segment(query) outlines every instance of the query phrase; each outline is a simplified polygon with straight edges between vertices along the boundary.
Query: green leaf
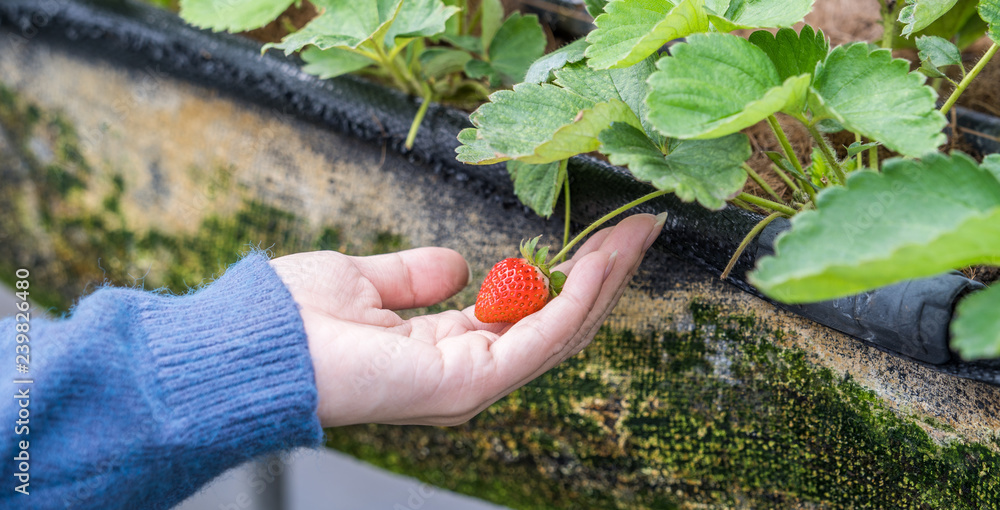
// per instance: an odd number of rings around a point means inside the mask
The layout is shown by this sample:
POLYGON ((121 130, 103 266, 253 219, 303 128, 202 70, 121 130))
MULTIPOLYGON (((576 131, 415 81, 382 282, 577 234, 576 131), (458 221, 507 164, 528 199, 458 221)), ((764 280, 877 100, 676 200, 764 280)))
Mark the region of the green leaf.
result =
POLYGON ((828 165, 826 160, 818 147, 814 147, 811 156, 811 164, 808 170, 810 181, 816 186, 822 188, 827 186, 835 178, 832 178, 833 171, 828 165))
POLYGON ((306 63, 302 70, 323 79, 328 79, 355 71, 376 63, 367 57, 350 51, 338 48, 332 48, 325 50, 312 47, 301 52, 301 57, 306 63))
POLYGON ((187 22, 198 27, 211 29, 216 32, 221 31, 239 32, 259 28, 274 20, 290 6, 295 0, 245 0, 237 2, 230 0, 179 0, 179 15, 187 22))
POLYGON ((597 103, 611 99, 619 99, 628 105, 639 119, 647 134, 659 145, 664 139, 646 119, 648 111, 645 99, 649 89, 647 82, 648 78, 655 70, 655 60, 651 57, 632 66, 621 69, 595 70, 582 63, 568 65, 557 71, 555 83, 597 103))
POLYGON ((909 73, 909 62, 902 59, 893 59, 890 52, 882 49, 870 50, 866 42, 835 48, 817 68, 813 84, 814 93, 809 96, 811 108, 816 116, 832 118, 847 129, 878 141, 903 155, 917 157, 932 151, 945 142, 945 135, 941 132, 946 124, 946 118, 935 108, 936 92, 923 84, 925 79, 920 73, 909 73))
POLYGON ((657 64, 658 70, 649 77, 650 91, 646 101, 649 106, 649 119, 661 133, 669 137, 688 138, 709 138, 727 135, 752 125, 779 111, 800 113, 808 91, 810 76, 804 75, 781 80, 777 70, 764 50, 737 36, 728 34, 697 34, 690 37, 687 43, 674 45, 671 56, 661 58, 657 64))
POLYGON ((656 56, 652 56, 634 65, 621 69, 611 69, 607 71, 618 93, 618 97, 628 105, 640 120, 647 135, 658 145, 662 145, 665 139, 656 129, 648 118, 649 108, 645 100, 649 91, 648 79, 656 69, 656 56))
POLYGON ((1000 312, 1000 285, 994 285, 984 290, 976 292, 962 299, 956 307, 956 315, 950 324, 951 334, 951 347, 964 359, 968 360, 1000 357, 1000 312))
POLYGON ((594 103, 601 102, 612 98, 621 99, 617 89, 609 71, 603 70, 595 70, 582 63, 568 65, 556 71, 554 83, 579 95, 594 103))
POLYGON ((980 0, 978 8, 979 16, 987 23, 988 27, 987 34, 994 43, 1000 44, 1000 0, 980 0))
POLYGON ((560 271, 553 271, 550 276, 550 292, 553 297, 559 295, 561 292, 567 279, 567 275, 560 271))
POLYGON ((480 38, 475 36, 452 35, 442 36, 442 40, 458 48, 477 54, 481 54, 484 52, 481 40, 480 38))
POLYGON ((510 15, 498 29, 489 46, 488 54, 490 63, 494 69, 500 73, 507 83, 517 83, 523 81, 525 74, 532 63, 544 54, 546 39, 536 15, 523 16, 516 12, 510 15))
POLYGON ((504 17, 504 8, 500 0, 482 0, 481 5, 481 16, 480 35, 481 47, 488 50, 490 44, 498 30, 503 23, 504 17))
POLYGON ((286 36, 278 43, 268 43, 263 46, 262 51, 273 47, 283 50, 288 55, 311 44, 323 50, 335 47, 346 47, 354 49, 375 36, 376 32, 383 36, 391 20, 398 12, 402 0, 323 0, 316 3, 317 8, 321 8, 321 13, 300 30, 286 36))
POLYGON ((807 74, 812 75, 818 62, 826 58, 829 51, 829 44, 822 31, 814 32, 812 27, 805 25, 797 35, 793 29, 783 28, 773 35, 768 31, 762 30, 753 32, 748 39, 751 43, 760 48, 766 53, 777 70, 779 79, 783 81, 791 77, 807 74))
POLYGON ((440 0, 403 0, 402 5, 386 34, 386 47, 392 48, 396 38, 432 37, 441 34, 445 31, 446 22, 456 13, 460 11, 459 7, 447 6, 440 0))
POLYGON ((596 18, 605 11, 605 7, 609 0, 584 0, 586 10, 592 17, 596 18))
POLYGON ((847 157, 850 158, 869 149, 879 146, 878 142, 859 143, 861 142, 854 142, 849 146, 847 148, 847 157))
POLYGON ((456 148, 457 160, 469 164, 487 165, 509 160, 509 158, 502 155, 493 150, 485 140, 480 137, 477 129, 473 128, 466 128, 461 131, 457 138, 463 144, 456 148))
POLYGON ((595 151, 599 146, 597 135, 615 121, 624 122, 641 127, 639 119, 617 90, 610 72, 593 70, 581 62, 568 66, 556 72, 556 84, 519 83, 511 90, 502 90, 490 95, 490 102, 479 107, 469 118, 479 130, 478 134, 498 157, 514 159, 529 163, 541 164, 564 159, 577 154, 595 151))
POLYGON ((378 47, 392 48, 396 37, 433 36, 444 31, 446 20, 458 11, 457 7, 446 6, 439 0, 317 0, 314 4, 323 11, 299 31, 289 34, 281 42, 265 44, 263 49, 278 48, 289 54, 311 44, 323 50, 335 47, 357 48, 367 41, 378 47))
POLYGON ((816 211, 807 211, 793 217, 791 229, 776 241, 776 256, 762 259, 749 280, 769 296, 787 303, 820 301, 853 294, 908 279, 932 276, 954 268, 994 262, 1000 253, 1000 182, 991 170, 982 167, 966 155, 957 152, 950 156, 932 152, 922 160, 893 159, 886 161, 882 173, 867 171, 853 172, 844 187, 831 187, 818 194, 816 211))
POLYGON ((488 78, 490 84, 498 86, 500 84, 501 80, 499 72, 489 63, 481 60, 473 59, 467 61, 464 67, 464 72, 468 77, 473 79, 488 78))
MULTIPOLYGON (((921 30, 914 31, 903 37, 895 38, 893 44, 895 48, 915 47, 913 36, 938 36, 956 43, 959 48, 964 48, 982 36, 986 31, 986 24, 977 13, 979 0, 957 0, 956 4, 943 15, 921 30)), ((901 27, 904 31, 906 27, 901 27)))
POLYGON ((947 13, 955 5, 958 0, 907 0, 907 5, 900 11, 898 19, 903 25, 901 35, 907 37, 915 32, 922 30, 947 13))
POLYGON ((626 165, 637 179, 652 183, 657 189, 673 191, 681 200, 689 202, 695 200, 705 207, 718 210, 724 207, 727 199, 739 193, 748 177, 741 165, 751 156, 751 149, 746 135, 736 134, 710 140, 672 140, 666 155, 639 129, 634 126, 617 122, 598 136, 601 143, 601 152, 608 155, 610 161, 617 165, 626 165))
POLYGON ((719 31, 728 32, 739 29, 787 27, 802 21, 807 14, 811 12, 814 0, 710 0, 705 3, 714 14, 710 16, 712 23, 719 31))
POLYGON ((990 172, 1000 181, 1000 154, 989 154, 982 160, 981 166, 985 169, 990 172))
POLYGON ((936 77, 941 77, 945 76, 941 69, 949 66, 962 64, 961 56, 958 47, 946 39, 936 36, 921 36, 916 39, 916 46, 918 50, 918 55, 922 64, 920 70, 929 76, 936 77))
POLYGON ((586 39, 579 39, 550 53, 544 55, 533 62, 528 69, 523 81, 531 83, 542 83, 550 80, 552 72, 562 68, 568 64, 578 62, 585 58, 584 53, 588 45, 586 39))
POLYGON ((552 214, 565 178, 565 173, 560 172, 560 160, 544 164, 530 164, 512 160, 507 162, 507 169, 514 182, 514 192, 521 202, 530 208, 538 215, 548 219, 552 214))
POLYGON ((590 44, 586 51, 590 66, 599 69, 625 67, 641 61, 655 53, 667 42, 696 33, 709 31, 710 27, 704 7, 704 0, 681 0, 677 2, 666 0, 613 0, 605 6, 606 12, 595 19, 596 28, 588 34, 587 40, 590 44))
POLYGON ((464 70, 466 63, 470 61, 472 57, 467 51, 442 48, 432 48, 426 50, 420 54, 419 58, 423 75, 428 78, 439 78, 454 72, 459 72, 464 70))

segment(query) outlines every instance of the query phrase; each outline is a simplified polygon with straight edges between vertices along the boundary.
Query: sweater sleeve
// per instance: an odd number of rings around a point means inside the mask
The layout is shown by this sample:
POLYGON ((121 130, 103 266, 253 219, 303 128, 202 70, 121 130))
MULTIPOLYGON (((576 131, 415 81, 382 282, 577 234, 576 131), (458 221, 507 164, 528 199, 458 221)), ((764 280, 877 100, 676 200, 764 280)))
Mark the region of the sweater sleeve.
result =
POLYGON ((263 255, 252 254, 233 266, 213 284, 185 296, 171 296, 130 289, 104 288, 81 300, 68 319, 51 321, 30 317, 28 373, 18 373, 15 361, 17 319, 0 320, 0 342, 7 359, 0 362, 0 383, 8 387, 0 421, 5 430, 1 500, 21 508, 171 508, 225 470, 266 453, 319 444, 323 433, 316 414, 317 394, 304 328, 295 302, 263 255))

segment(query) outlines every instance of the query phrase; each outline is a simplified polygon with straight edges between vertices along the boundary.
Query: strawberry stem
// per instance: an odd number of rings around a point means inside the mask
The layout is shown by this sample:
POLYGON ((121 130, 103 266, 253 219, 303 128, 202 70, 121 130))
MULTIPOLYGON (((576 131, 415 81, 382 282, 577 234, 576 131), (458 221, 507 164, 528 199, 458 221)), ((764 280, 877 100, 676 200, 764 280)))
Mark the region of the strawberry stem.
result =
MULTIPOLYGON (((559 170, 560 176, 564 184, 564 200, 565 210, 563 246, 564 245, 568 244, 570 237, 571 215, 569 178, 567 172, 569 159, 565 159, 561 161, 559 170)), ((563 260, 553 259, 553 265, 565 260, 565 254, 563 254, 563 260)))
POLYGON ((566 255, 572 247, 600 226, 620 214, 636 206, 670 192, 666 190, 659 190, 643 196, 624 205, 610 212, 597 220, 566 244, 563 247, 552 259, 555 262, 566 255))

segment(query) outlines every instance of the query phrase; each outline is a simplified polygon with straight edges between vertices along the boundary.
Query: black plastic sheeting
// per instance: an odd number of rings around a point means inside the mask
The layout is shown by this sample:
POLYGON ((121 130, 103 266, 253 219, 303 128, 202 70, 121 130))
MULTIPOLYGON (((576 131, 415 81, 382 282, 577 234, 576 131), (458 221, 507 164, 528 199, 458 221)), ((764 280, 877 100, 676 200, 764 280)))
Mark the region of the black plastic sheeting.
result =
MULTIPOLYGON (((455 161, 456 134, 470 124, 465 113, 435 105, 430 106, 412 151, 405 151, 402 143, 420 101, 351 76, 323 81, 302 72, 297 61, 272 52, 262 57, 257 43, 236 36, 209 33, 189 26, 171 13, 123 0, 0 0, 0 25, 6 45, 26 43, 36 37, 64 45, 70 51, 179 77, 367 141, 383 143, 449 179, 454 179, 509 207, 516 204, 504 166, 468 166, 455 161)), ((908 358, 942 372, 1000 385, 1000 360, 964 362, 951 355, 948 346, 948 326, 957 298, 982 286, 954 272, 932 278, 898 284, 848 298, 806 305, 777 305, 894 354, 908 358)), ((715 213, 669 195, 639 206, 636 212, 669 212, 658 246, 699 265, 719 276, 737 246, 762 216, 733 207, 715 213)), ((625 170, 588 157, 575 157, 570 167, 575 223, 588 224, 608 211, 653 189, 634 180, 625 170)), ((789 226, 787 221, 775 221, 766 228, 742 255, 727 282, 766 299, 743 278, 761 256, 771 254, 774 237, 789 226)), ((969 118, 971 130, 994 134, 1000 132, 997 120, 959 109, 959 125, 969 118)), ((971 143, 984 143, 985 153, 998 150, 979 137, 971 143)))

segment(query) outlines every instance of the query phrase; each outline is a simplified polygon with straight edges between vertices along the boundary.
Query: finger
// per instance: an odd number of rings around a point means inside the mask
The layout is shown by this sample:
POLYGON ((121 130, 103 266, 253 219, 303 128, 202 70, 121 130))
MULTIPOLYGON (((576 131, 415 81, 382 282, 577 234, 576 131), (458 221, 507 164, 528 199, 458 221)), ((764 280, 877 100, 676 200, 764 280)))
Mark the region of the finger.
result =
POLYGON ((381 297, 383 308, 397 310, 431 305, 438 303, 460 291, 469 281, 469 268, 462 255, 452 250, 444 248, 426 247, 381 255, 352 258, 358 271, 373 284, 381 297))
POLYGON ((606 237, 609 235, 613 227, 610 227, 599 230, 591 235, 574 253, 570 259, 554 267, 553 270, 561 271, 567 274, 571 271, 576 262, 584 256, 597 250, 606 237))
MULTIPOLYGON (((590 323, 590 330, 582 329, 581 334, 592 337, 618 302, 641 263, 647 249, 661 232, 666 216, 635 215, 620 222, 601 245, 600 250, 616 253, 615 263, 608 275, 594 307, 593 314, 600 318, 590 323)), ((584 344, 580 348, 567 353, 567 357, 575 355, 584 344)))
MULTIPOLYGON (((634 227, 641 227, 642 222, 647 222, 654 223, 659 219, 651 214, 641 213, 626 218, 621 221, 615 226, 602 229, 593 234, 574 254, 572 259, 554 268, 556 270, 567 272, 571 270, 575 259, 603 248, 611 233, 617 229, 620 224, 624 229, 628 230, 634 227)), ((613 252, 614 249, 604 251, 613 252)))
POLYGON ((521 377, 515 380, 502 377, 510 385, 502 391, 506 393, 533 379, 581 350, 586 346, 617 303, 628 283, 638 267, 647 248, 662 229, 664 218, 647 215, 638 215, 623 221, 613 228, 601 242, 599 250, 580 259, 578 264, 600 254, 608 257, 598 290, 598 294, 584 312, 582 317, 578 314, 573 318, 561 309, 570 306, 562 302, 564 297, 571 297, 580 305, 587 303, 576 286, 571 289, 569 285, 582 269, 575 267, 562 294, 540 311, 516 324, 495 343, 500 343, 525 332, 517 327, 523 325, 531 325, 538 338, 517 338, 512 347, 505 347, 504 356, 513 360, 515 365, 524 368, 519 372, 512 371, 509 375, 521 377), (519 346, 525 348, 519 351, 513 349, 519 346))

